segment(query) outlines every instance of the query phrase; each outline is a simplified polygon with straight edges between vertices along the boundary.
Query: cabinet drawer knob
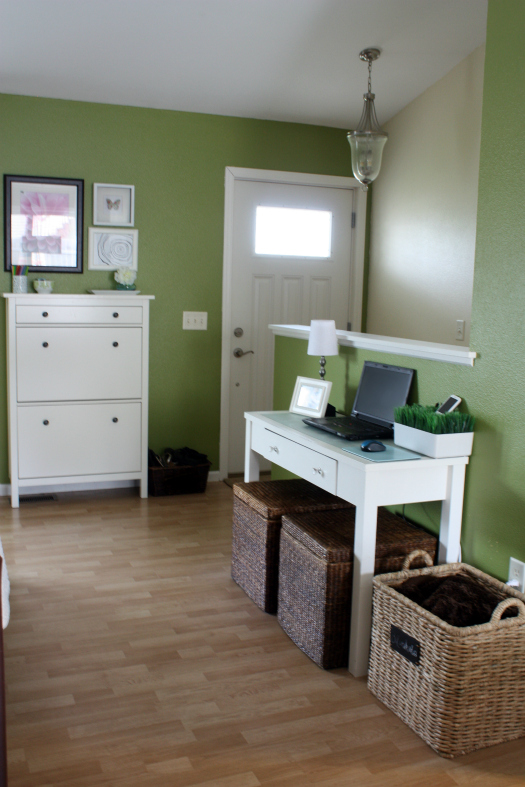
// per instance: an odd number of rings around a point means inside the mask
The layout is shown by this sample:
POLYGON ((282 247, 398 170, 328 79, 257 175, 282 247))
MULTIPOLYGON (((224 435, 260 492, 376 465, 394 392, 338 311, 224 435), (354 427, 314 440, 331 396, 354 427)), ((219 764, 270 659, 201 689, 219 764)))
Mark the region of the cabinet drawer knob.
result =
POLYGON ((45 419, 44 421, 43 419, 43 425, 47 426, 48 424, 49 426, 49 420, 45 419))
POLYGON ((47 341, 46 341, 45 342, 44 341, 42 345, 45 349, 46 348, 49 346, 47 341))
POLYGON ((112 421, 114 422, 112 423, 116 423, 118 422, 118 418, 117 417, 113 417, 112 421))
POLYGON ((119 317, 119 313, 118 312, 114 312, 113 315, 114 318, 118 318, 119 317))
POLYGON ((48 317, 48 312, 46 311, 45 310, 42 314, 43 317, 46 318, 48 317))
POLYGON ((113 343, 113 347, 118 347, 119 345, 120 344, 116 341, 114 342, 113 343))
POLYGON ((324 476, 324 472, 323 472, 322 468, 313 468, 313 473, 314 475, 318 474, 322 477, 324 476))
POLYGON ((276 446, 269 446, 269 448, 270 452, 274 452, 278 454, 279 452, 278 447, 276 446))

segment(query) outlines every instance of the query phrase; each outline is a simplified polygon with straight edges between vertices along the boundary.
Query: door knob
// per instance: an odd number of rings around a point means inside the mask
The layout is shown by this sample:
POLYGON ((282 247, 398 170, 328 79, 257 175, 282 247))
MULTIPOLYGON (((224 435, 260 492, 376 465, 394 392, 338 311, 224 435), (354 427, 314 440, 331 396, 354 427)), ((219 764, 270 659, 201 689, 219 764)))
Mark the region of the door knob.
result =
POLYGON ((247 354, 254 354, 254 351, 244 351, 240 348, 234 348, 233 353, 234 357, 239 358, 240 358, 247 354))

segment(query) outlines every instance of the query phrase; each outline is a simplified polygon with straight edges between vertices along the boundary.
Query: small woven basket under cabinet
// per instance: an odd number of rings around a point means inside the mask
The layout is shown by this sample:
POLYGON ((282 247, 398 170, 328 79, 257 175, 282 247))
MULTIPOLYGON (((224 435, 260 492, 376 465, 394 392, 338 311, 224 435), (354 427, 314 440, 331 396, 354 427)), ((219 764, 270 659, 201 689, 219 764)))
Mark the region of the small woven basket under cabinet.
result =
POLYGON ((266 612, 275 614, 277 610, 277 589, 281 522, 283 514, 343 509, 354 509, 353 505, 301 479, 235 483, 233 487, 232 553, 231 576, 243 589, 259 608, 266 612))
POLYGON ((433 749, 443 757, 450 758, 525 735, 525 595, 466 564, 457 563, 387 574, 373 579, 373 620, 368 685, 373 694, 393 711, 433 749), (426 574, 441 576, 459 575, 474 580, 497 595, 501 600, 487 624, 455 628, 396 591, 395 587, 409 578, 426 574), (508 606, 518 606, 518 617, 499 618, 508 606))
MULTIPOLYGON (((321 668, 332 669, 347 666, 348 660, 352 586, 355 510, 343 511, 327 511, 283 516, 278 589, 278 619, 281 626, 295 644, 321 668)), ((378 513, 375 561, 375 574, 400 569, 406 556, 414 550, 421 549, 434 555, 437 547, 437 537, 406 522, 400 517, 380 507, 378 513)))

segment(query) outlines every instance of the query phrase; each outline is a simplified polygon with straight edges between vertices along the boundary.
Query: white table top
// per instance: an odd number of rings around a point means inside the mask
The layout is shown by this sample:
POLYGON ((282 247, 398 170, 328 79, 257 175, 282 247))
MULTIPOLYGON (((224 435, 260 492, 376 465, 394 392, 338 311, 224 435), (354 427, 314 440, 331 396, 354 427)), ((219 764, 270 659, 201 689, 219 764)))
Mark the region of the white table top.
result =
MULTIPOLYGON (((379 472, 387 466, 390 471, 394 469, 413 469, 414 459, 390 461, 374 461, 375 456, 348 453, 348 447, 354 445, 360 445, 360 442, 352 443, 341 438, 310 426, 303 421, 304 416, 286 411, 266 411, 262 412, 245 412, 246 419, 264 421, 270 430, 274 424, 281 431, 290 430, 289 439, 300 436, 302 443, 338 460, 357 462, 365 472, 379 472)), ((470 458, 465 456, 441 458, 437 459, 417 454, 417 463, 419 467, 426 466, 430 463, 433 467, 437 465, 468 464, 470 458)), ((394 440, 381 440, 386 445, 395 449, 394 440)), ((405 453, 407 449, 397 449, 405 453)))

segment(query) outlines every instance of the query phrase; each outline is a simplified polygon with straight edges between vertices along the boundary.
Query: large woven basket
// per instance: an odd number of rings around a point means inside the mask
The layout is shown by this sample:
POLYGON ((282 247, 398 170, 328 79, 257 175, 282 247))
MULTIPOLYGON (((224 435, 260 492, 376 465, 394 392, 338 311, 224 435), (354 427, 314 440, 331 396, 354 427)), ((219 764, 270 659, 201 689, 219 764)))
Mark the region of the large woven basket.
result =
MULTIPOLYGON (((355 510, 295 514, 283 516, 278 591, 278 619, 282 628, 299 648, 324 670, 347 666, 348 659, 355 519, 355 510)), ((419 549, 435 554, 437 543, 436 537, 406 522, 400 517, 383 508, 378 508, 378 516, 374 570, 376 574, 400 569, 406 556, 414 550, 419 549)))
POLYGON ((373 579, 373 626, 368 681, 368 688, 441 756, 450 758, 525 735, 525 595, 466 564, 458 563, 387 574, 373 579), (492 591, 501 599, 489 623, 461 628, 450 625, 395 590, 407 578, 425 574, 444 576, 457 575, 466 576, 492 591), (504 609, 515 605, 519 607, 519 616, 500 619, 504 609))
POLYGON ((351 504, 301 479, 260 482, 242 482, 233 485, 232 559, 231 575, 260 609, 273 615, 277 610, 277 595, 279 550, 282 515, 289 513, 299 513, 319 510, 354 509, 351 504))

